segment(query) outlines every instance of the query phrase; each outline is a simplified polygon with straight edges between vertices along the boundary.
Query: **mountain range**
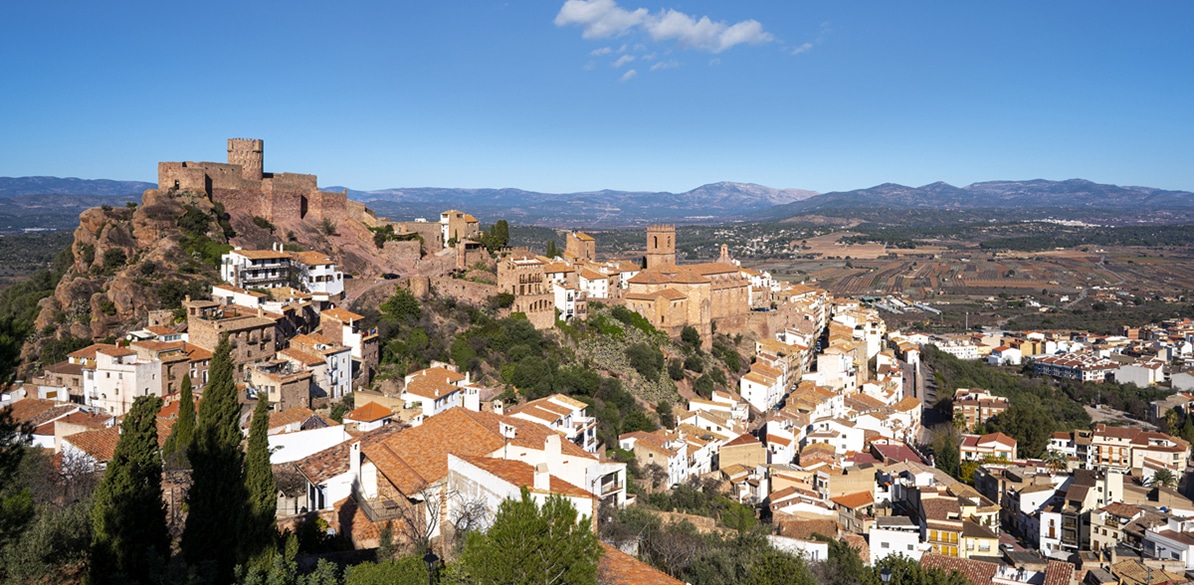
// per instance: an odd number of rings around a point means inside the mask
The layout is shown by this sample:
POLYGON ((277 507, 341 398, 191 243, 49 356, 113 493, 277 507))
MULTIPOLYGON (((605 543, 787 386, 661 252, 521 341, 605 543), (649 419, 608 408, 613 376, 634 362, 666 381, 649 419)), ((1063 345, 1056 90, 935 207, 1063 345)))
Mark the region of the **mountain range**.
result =
MULTIPOLYGON (((323 188, 334 191, 347 190, 349 198, 363 202, 382 216, 398 220, 436 217, 445 209, 458 208, 489 221, 503 218, 519 224, 563 228, 610 228, 644 226, 651 223, 706 224, 728 221, 861 221, 892 224, 921 224, 1051 217, 1113 223, 1194 223, 1194 193, 1144 187, 1101 184, 1081 179, 1038 181, 989 181, 958 187, 942 182, 913 187, 889 183, 858 190, 823 193, 797 189, 778 189, 750 183, 720 182, 705 185, 682 193, 617 191, 613 190, 556 194, 513 189, 399 188, 363 191, 337 186, 323 188)), ((0 178, 0 231, 18 231, 23 228, 71 229, 79 213, 89 207, 139 201, 141 191, 157 186, 147 182, 45 177, 0 178)))

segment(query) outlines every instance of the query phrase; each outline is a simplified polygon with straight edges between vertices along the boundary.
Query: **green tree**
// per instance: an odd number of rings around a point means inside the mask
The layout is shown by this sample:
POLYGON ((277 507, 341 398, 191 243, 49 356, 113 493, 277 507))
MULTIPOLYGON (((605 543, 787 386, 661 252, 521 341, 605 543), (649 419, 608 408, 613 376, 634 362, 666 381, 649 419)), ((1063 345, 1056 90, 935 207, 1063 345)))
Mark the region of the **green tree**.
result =
POLYGON ((245 526, 240 547, 241 553, 251 559, 258 559, 274 549, 277 532, 276 524, 277 491, 271 467, 268 439, 269 421, 268 399, 259 398, 252 417, 246 460, 245 479, 249 502, 245 526))
POLYGON ((554 258, 560 255, 555 240, 549 240, 547 243, 545 255, 549 258, 554 258))
POLYGON ((681 341, 686 345, 693 349, 699 348, 701 344, 701 337, 698 331, 690 325, 686 325, 682 330, 681 335, 681 341))
POLYGON ((644 378, 651 381, 658 380, 661 372, 665 366, 664 357, 659 348, 646 343, 638 343, 626 348, 625 354, 633 368, 644 378))
POLYGON ((470 531, 461 560, 466 571, 476 582, 490 584, 526 585, 537 584, 575 584, 595 582, 597 564, 603 552, 596 534, 589 530, 589 518, 578 518, 578 513, 564 497, 555 495, 548 497, 541 507, 536 504, 527 489, 523 487, 520 500, 506 500, 501 503, 488 532, 470 531))
POLYGON ((810 572, 806 561, 801 557, 790 554, 769 547, 757 556, 749 566, 748 577, 743 585, 817 585, 817 581, 810 572))
POLYGON ((121 425, 120 439, 107 466, 104 478, 97 488, 92 513, 92 547, 89 568, 90 581, 97 583, 119 581, 118 575, 132 582, 149 582, 149 567, 166 559, 169 553, 170 537, 167 529, 161 482, 162 468, 158 445, 156 416, 162 401, 154 396, 143 396, 136 399, 121 425))
POLYGON ((1176 488, 1178 484, 1178 477, 1173 471, 1166 469, 1160 469, 1155 471, 1151 478, 1149 480, 1148 485, 1153 486, 1161 486, 1172 489, 1176 488))
POLYGON ((238 558, 238 538, 228 536, 240 534, 247 503, 243 474, 243 455, 240 448, 239 407, 228 338, 224 336, 219 343, 210 364, 209 378, 199 410, 194 439, 188 451, 188 458, 192 466, 192 484, 187 497, 189 511, 181 544, 182 552, 192 565, 213 563, 218 582, 230 582, 238 558))
POLYGON ((509 229, 509 225, 507 221, 503 219, 496 222, 492 229, 493 239, 497 248, 505 247, 509 242, 510 238, 509 229))
POLYGON ((934 466, 956 478, 961 474, 960 463, 959 443, 956 431, 950 427, 942 427, 933 443, 935 457, 934 466))
POLYGON ((0 548, 6 548, 23 534, 25 528, 34 517, 35 511, 31 491, 17 480, 20 467, 26 454, 26 447, 31 440, 32 427, 28 424, 16 422, 12 418, 10 408, 0 409, 0 548))
POLYGON ((179 409, 177 418, 165 443, 163 450, 163 458, 168 467, 185 468, 190 466, 185 455, 192 442, 195 428, 195 411, 191 378, 189 374, 184 374, 181 384, 179 402, 179 409))
POLYGON ((427 583, 429 578, 425 562, 418 556, 409 556, 396 559, 388 559, 373 563, 364 563, 349 567, 345 575, 345 585, 387 585, 403 583, 416 584, 427 583))
POLYGON ((385 316, 402 323, 417 321, 422 315, 422 310, 420 302, 408 289, 401 286, 396 286, 394 295, 379 307, 385 316))

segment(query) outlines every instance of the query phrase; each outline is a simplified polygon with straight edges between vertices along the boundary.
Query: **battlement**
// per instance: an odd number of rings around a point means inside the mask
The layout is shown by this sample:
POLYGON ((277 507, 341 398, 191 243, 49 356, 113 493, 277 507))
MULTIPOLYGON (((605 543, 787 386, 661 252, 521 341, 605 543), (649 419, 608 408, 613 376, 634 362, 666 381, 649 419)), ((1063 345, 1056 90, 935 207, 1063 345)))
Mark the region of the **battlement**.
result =
POLYGON ((230 138, 227 142, 227 163, 205 162, 159 162, 158 167, 158 188, 163 191, 174 190, 207 194, 213 201, 221 203, 231 213, 259 216, 273 222, 304 219, 342 221, 348 217, 346 193, 323 192, 318 189, 316 175, 296 173, 265 173, 263 165, 264 140, 260 139, 230 138))
POLYGON ((237 165, 241 166, 242 176, 247 180, 261 180, 263 176, 263 139, 230 138, 227 142, 227 157, 229 165, 237 165))

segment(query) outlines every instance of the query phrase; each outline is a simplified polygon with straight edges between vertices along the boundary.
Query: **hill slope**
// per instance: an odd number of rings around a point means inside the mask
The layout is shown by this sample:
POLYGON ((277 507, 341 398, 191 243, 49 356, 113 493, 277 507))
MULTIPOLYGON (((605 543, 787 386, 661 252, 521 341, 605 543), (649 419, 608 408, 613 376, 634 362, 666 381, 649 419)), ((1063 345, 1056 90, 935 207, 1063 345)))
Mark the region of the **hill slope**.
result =
POLYGON ((916 187, 887 183, 869 188, 843 192, 831 192, 753 213, 752 218, 763 220, 797 219, 806 216, 854 217, 871 220, 892 220, 920 215, 916 211, 950 212, 954 215, 1009 219, 1040 215, 1044 212, 1060 217, 1103 221, 1117 217, 1127 221, 1178 219, 1194 215, 1194 193, 1141 187, 1100 184, 1080 179, 1053 181, 1039 180, 1023 181, 995 181, 975 183, 964 187, 956 187, 942 182, 916 187), (891 218, 892 210, 900 212, 891 218))

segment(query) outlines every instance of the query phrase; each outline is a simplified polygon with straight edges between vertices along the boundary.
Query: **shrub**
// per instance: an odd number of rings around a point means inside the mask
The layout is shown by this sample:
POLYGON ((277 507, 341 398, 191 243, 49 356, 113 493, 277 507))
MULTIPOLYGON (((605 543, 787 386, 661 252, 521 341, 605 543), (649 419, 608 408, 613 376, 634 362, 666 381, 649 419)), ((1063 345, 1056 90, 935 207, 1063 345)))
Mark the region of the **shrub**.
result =
POLYGON ((703 359, 695 355, 688 355, 684 361, 684 369, 698 373, 702 373, 704 370, 704 363, 703 359))
POLYGON ((677 358, 669 361, 668 366, 668 373, 670 378, 674 381, 678 381, 684 378, 684 371, 683 362, 677 358))
POLYGON ((664 357, 659 348, 645 343, 638 343, 626 348, 626 355, 632 367, 647 380, 658 380, 660 374, 664 367, 664 357))
POLYGON ((274 225, 264 217, 257 216, 253 216, 252 221, 257 227, 268 230, 272 234, 276 229, 274 225))
POLYGON ((127 255, 121 248, 110 248, 104 252, 103 259, 103 265, 106 270, 114 270, 124 265, 127 261, 127 255))

